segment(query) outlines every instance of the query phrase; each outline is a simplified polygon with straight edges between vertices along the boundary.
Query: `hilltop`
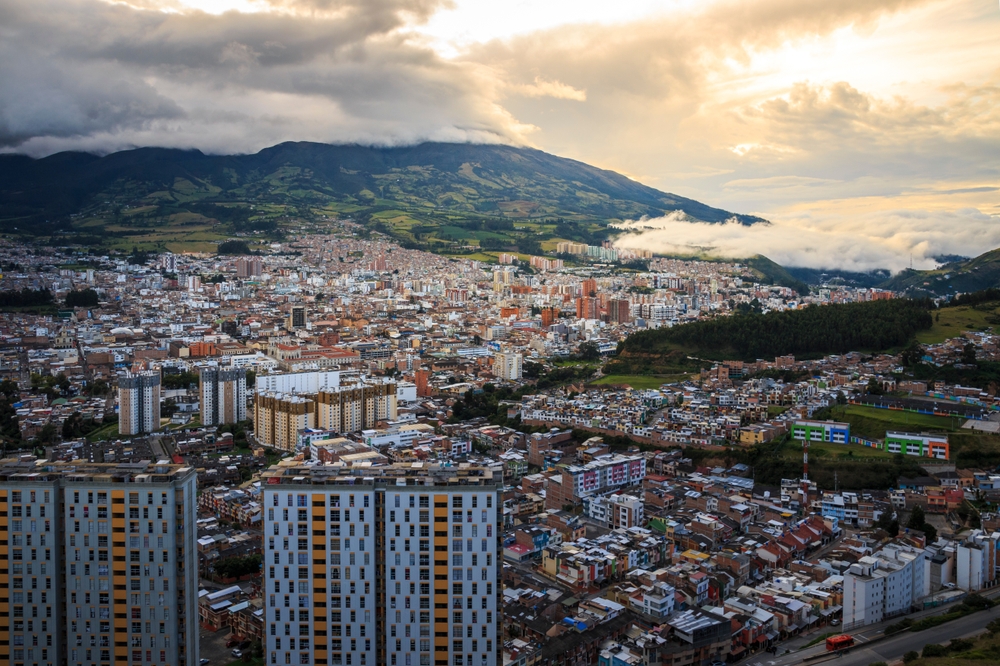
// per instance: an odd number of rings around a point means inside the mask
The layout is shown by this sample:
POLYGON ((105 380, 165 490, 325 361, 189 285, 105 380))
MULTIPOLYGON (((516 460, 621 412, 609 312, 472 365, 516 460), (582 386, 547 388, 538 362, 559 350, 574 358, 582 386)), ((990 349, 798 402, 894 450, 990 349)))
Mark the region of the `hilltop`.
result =
POLYGON ((606 237, 606 222, 681 211, 694 220, 711 223, 735 220, 746 226, 766 221, 753 216, 736 214, 642 185, 619 174, 532 149, 498 145, 426 143, 408 147, 387 148, 297 142, 280 144, 251 155, 208 155, 196 150, 141 148, 102 156, 67 151, 37 160, 21 155, 0 155, 0 231, 75 237, 77 242, 136 246, 142 249, 169 249, 176 244, 217 241, 234 234, 273 236, 290 220, 304 221, 347 216, 408 242, 441 251, 453 246, 488 245, 538 251, 538 243, 560 239, 590 242, 606 237))
POLYGON ((937 269, 924 271, 907 269, 880 285, 885 288, 913 295, 948 296, 958 293, 969 293, 1000 286, 1000 249, 994 249, 971 259, 963 260, 946 264, 937 269))

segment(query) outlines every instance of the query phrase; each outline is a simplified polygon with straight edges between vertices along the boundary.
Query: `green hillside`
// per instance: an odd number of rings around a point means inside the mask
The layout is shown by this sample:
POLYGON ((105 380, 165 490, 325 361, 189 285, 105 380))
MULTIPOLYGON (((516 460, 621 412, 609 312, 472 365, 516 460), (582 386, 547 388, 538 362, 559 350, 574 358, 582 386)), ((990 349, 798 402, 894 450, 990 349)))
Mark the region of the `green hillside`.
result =
POLYGON ((496 250, 512 248, 534 253, 542 250, 538 243, 560 239, 594 242, 606 237, 606 222, 682 211, 698 221, 716 223, 734 219, 746 226, 764 221, 757 217, 735 214, 642 185, 621 175, 535 150, 495 145, 427 143, 409 147, 391 148, 286 142, 251 155, 212 156, 196 151, 144 148, 100 156, 82 153, 61 153, 37 160, 19 155, 0 155, 0 230, 99 245, 105 243, 160 249, 186 243, 209 245, 230 235, 273 236, 293 222, 315 222, 330 218, 350 218, 410 243, 438 251, 468 251, 469 246, 496 250))
POLYGON ((903 271, 891 279, 883 283, 882 287, 914 295, 947 296, 959 293, 973 292, 991 288, 1000 287, 1000 249, 995 249, 974 258, 947 264, 938 269, 923 271, 909 269, 903 271))

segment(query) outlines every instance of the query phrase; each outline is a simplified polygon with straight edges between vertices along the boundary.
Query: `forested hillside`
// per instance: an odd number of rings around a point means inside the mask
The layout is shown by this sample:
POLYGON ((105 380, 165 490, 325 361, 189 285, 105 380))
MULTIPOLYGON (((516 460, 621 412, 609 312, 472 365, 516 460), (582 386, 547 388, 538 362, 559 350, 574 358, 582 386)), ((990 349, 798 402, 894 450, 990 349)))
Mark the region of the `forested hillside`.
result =
POLYGON ((678 326, 637 332, 619 344, 619 357, 604 368, 608 374, 639 374, 664 371, 665 366, 679 367, 690 357, 715 360, 771 358, 785 354, 816 355, 857 351, 878 351, 904 346, 920 331, 932 327, 931 302, 921 300, 895 299, 883 301, 808 307, 798 310, 743 314, 719 317, 678 326))

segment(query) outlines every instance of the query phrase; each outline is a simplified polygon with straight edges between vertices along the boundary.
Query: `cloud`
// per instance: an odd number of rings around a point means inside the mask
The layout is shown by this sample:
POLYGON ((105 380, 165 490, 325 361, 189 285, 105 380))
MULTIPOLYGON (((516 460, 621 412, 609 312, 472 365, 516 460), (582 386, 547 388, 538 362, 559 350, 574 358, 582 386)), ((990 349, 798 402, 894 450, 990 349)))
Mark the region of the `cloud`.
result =
POLYGON ((586 101, 586 91, 577 89, 558 81, 548 81, 536 76, 533 84, 527 84, 515 85, 511 87, 512 91, 517 94, 528 97, 549 97, 559 99, 564 99, 578 101, 586 101))
POLYGON ((933 257, 945 255, 975 256, 991 248, 1000 247, 1000 218, 972 208, 948 211, 904 210, 873 211, 847 218, 836 213, 826 215, 804 214, 774 220, 770 226, 715 225, 692 222, 677 214, 653 219, 645 218, 618 225, 629 232, 615 240, 616 248, 647 249, 666 254, 687 254, 698 251, 709 256, 741 258, 762 254, 783 265, 825 269, 838 268, 861 271, 886 268, 895 272, 912 265, 916 268, 934 268, 937 264, 933 257))
POLYGON ((0 147, 36 155, 67 149, 109 151, 139 145, 194 147, 213 152, 249 152, 285 140, 406 144, 427 140, 522 143, 533 127, 516 119, 499 103, 500 87, 479 65, 446 61, 406 32, 407 27, 447 3, 428 0, 349 0, 275 3, 281 11, 253 13, 227 12, 216 16, 193 10, 164 12, 87 0, 8 0, 0 6, 0 147))

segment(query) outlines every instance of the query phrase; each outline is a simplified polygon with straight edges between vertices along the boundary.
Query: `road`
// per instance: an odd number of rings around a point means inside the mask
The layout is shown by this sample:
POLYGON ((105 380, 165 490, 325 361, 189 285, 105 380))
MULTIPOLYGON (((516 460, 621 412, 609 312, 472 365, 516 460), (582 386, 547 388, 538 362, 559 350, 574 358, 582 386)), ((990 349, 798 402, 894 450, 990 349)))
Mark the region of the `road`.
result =
MULTIPOLYGON (((904 632, 894 637, 879 641, 869 646, 862 641, 841 657, 831 657, 830 661, 819 659, 811 663, 830 663, 834 666, 866 666, 874 662, 898 660, 908 651, 920 652, 925 645, 933 643, 944 644, 952 639, 969 637, 981 633, 989 622, 1000 617, 1000 607, 994 607, 936 627, 918 632, 904 632)), ((748 666, 790 666, 802 663, 803 658, 825 653, 825 645, 821 643, 813 647, 785 655, 756 655, 743 662, 748 666)))

